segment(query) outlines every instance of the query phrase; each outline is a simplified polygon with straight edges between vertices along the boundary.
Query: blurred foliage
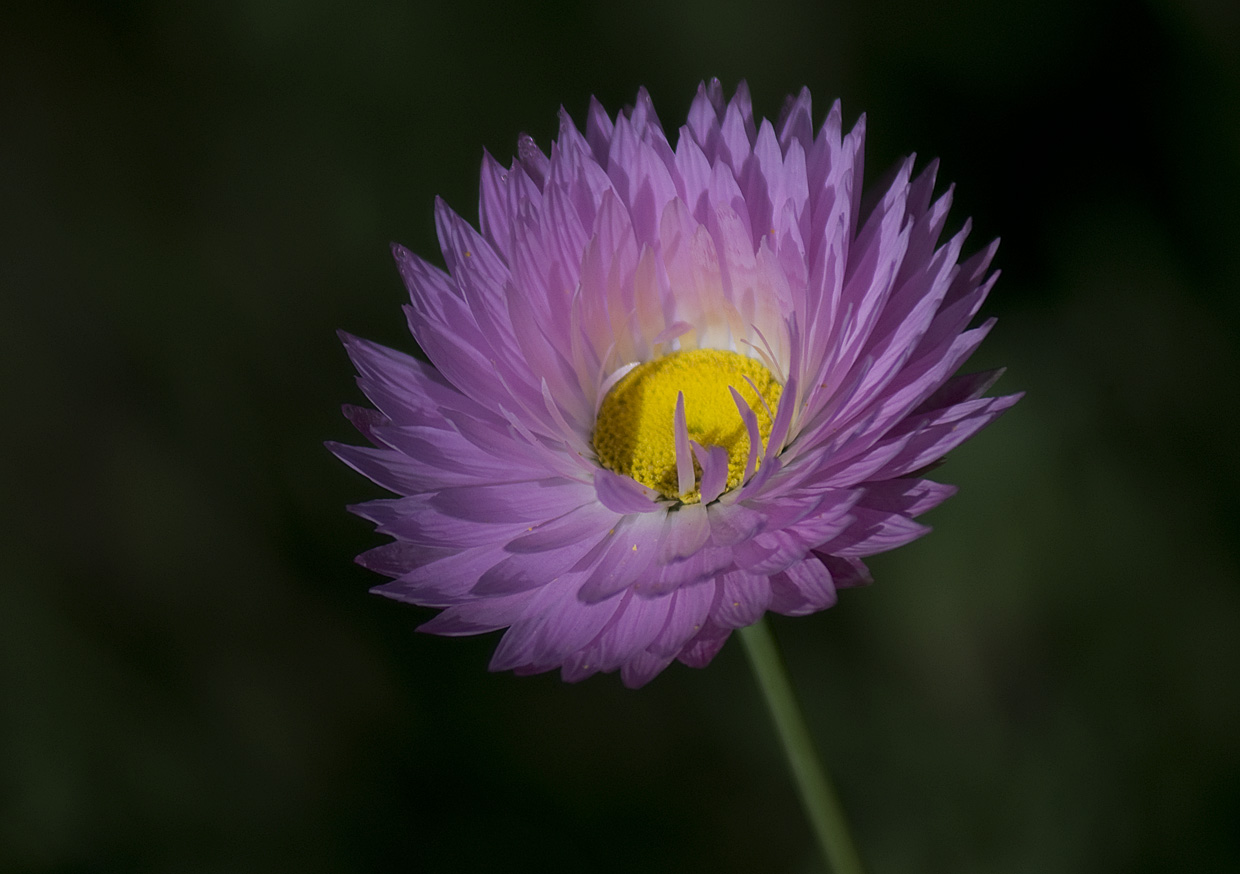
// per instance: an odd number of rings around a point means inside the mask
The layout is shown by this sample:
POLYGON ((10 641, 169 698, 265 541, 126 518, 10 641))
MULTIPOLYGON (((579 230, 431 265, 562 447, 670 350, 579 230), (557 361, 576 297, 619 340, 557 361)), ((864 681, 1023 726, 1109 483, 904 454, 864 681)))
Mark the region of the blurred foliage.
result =
POLYGON ((962 492, 930 517, 937 533, 874 562, 878 583, 820 616, 775 623, 872 872, 1233 871, 1240 862, 1240 541, 1237 379, 1240 375, 1240 6, 1212 0, 946 2, 894 0, 482 4, 135 2, 46 3, 0 12, 0 400, 7 415, 0 472, 0 870, 22 872, 465 871, 815 871, 812 843, 753 683, 733 644, 704 672, 675 667, 636 694, 609 676, 579 685, 485 673, 493 638, 445 640, 412 633, 429 612, 368 596, 373 579, 349 560, 379 539, 342 507, 380 494, 322 450, 323 439, 354 439, 337 404, 359 399, 336 327, 410 350, 387 242, 436 253, 431 207, 436 193, 473 219, 482 147, 505 160, 522 130, 547 143, 561 102, 580 120, 592 93, 614 111, 647 85, 668 128, 678 125, 701 78, 748 79, 760 114, 776 115, 784 95, 808 84, 822 112, 839 95, 849 120, 867 111, 870 177, 909 151, 942 158, 941 185, 957 182, 956 221, 975 215, 974 246, 1003 233, 1002 278, 986 310, 1001 320, 973 365, 1010 367, 1000 388, 1029 391, 1025 401, 941 468, 962 492))

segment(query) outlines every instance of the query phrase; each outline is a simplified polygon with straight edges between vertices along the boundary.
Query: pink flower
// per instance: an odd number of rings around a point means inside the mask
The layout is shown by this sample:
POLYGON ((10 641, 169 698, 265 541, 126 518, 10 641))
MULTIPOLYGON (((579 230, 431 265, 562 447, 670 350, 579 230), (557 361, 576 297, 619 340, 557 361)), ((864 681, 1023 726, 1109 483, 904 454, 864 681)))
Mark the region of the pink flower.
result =
POLYGON ((863 120, 843 137, 838 102, 814 135, 808 90, 789 100, 778 124, 754 119, 744 83, 726 105, 718 81, 702 86, 672 147, 646 93, 613 120, 593 101, 583 134, 562 110, 559 137, 547 155, 525 136, 509 169, 483 157, 479 231, 437 201, 436 218, 446 273, 397 245, 394 255, 412 298, 406 310, 412 334, 433 365, 354 337, 342 335, 373 409, 345 408, 372 447, 330 446, 347 464, 398 496, 352 507, 394 540, 358 557, 361 564, 393 579, 376 592, 443 611, 421 629, 449 636, 506 629, 490 667, 530 674, 559 667, 568 682, 618 668, 626 685, 640 687, 675 659, 695 667, 707 664, 735 629, 756 622, 767 610, 798 616, 831 607, 838 589, 870 581, 863 557, 905 544, 929 530, 912 520, 953 494, 921 473, 1020 398, 982 396, 1000 373, 951 376, 993 326, 968 327, 998 274, 987 272, 997 243, 960 262, 967 227, 939 246, 952 191, 933 200, 934 162, 914 178, 910 157, 868 211, 861 208, 863 120))

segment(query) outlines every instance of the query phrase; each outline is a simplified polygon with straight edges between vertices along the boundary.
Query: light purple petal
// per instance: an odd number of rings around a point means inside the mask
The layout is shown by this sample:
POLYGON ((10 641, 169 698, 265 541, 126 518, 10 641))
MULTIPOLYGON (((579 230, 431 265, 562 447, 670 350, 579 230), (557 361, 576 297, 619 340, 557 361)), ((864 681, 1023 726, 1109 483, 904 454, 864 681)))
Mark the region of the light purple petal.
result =
POLYGON ((834 605, 837 599, 836 587, 833 579, 824 562, 812 555, 770 577, 772 596, 769 610, 785 615, 804 615, 822 610, 834 605))
POLYGON ((625 597, 612 620, 595 641, 593 645, 592 661, 603 671, 614 671, 646 650, 658 636, 666 622, 672 602, 670 595, 650 598, 630 594, 625 597))
POLYGON ((659 547, 659 539, 663 525, 662 514, 624 515, 605 539, 575 569, 587 572, 580 588, 580 598, 587 602, 597 602, 608 598, 640 581, 655 560, 659 547))
POLYGON ((660 658, 674 658, 692 638, 699 633, 719 595, 720 589, 714 581, 708 581, 679 588, 670 595, 672 599, 665 624, 648 648, 649 652, 660 658))
POLYGON ((594 475, 594 484, 598 501, 608 509, 620 514, 637 513, 648 513, 666 510, 666 505, 658 502, 659 494, 652 489, 637 482, 630 477, 615 473, 604 468, 597 468, 594 475))
POLYGON ((873 582, 873 578, 868 568, 861 559, 854 557, 833 556, 816 550, 815 555, 829 571, 837 589, 869 585, 873 582))
POLYGON ((754 624, 764 614, 771 602, 771 588, 769 580, 766 575, 755 575, 740 570, 725 574, 721 579, 721 598, 710 616, 713 622, 724 628, 739 628, 754 624))
POLYGON ((732 549, 706 546, 690 556, 672 563, 653 567, 649 572, 649 578, 639 581, 634 587, 640 591, 649 594, 662 594, 685 586, 689 586, 712 578, 722 571, 734 565, 734 557, 732 549))
POLYGON ((471 593, 484 597, 525 592, 542 586, 569 570, 592 548, 597 540, 587 539, 558 548, 532 553, 508 553, 479 576, 471 593))
POLYGON ((445 636, 461 636, 485 633, 509 626, 519 618, 529 599, 525 592, 504 598, 491 598, 477 599, 449 607, 416 629, 421 632, 445 636))
POLYGON ((692 440, 693 453, 702 469, 700 488, 702 504, 709 504, 718 498, 726 486, 729 470, 729 456, 727 450, 719 446, 704 447, 692 440))
POLYGON ((853 509, 854 523, 848 530, 833 540, 821 545, 821 551, 834 555, 848 557, 863 557, 896 548, 922 536, 929 532, 929 528, 897 513, 888 513, 859 506, 853 509))
POLYGON ((865 507, 914 517, 935 507, 957 492, 956 487, 918 478, 897 478, 884 481, 870 482, 866 484, 860 503, 865 507))
POLYGON ((594 501, 594 489, 588 484, 555 478, 538 481, 444 488, 431 499, 431 504, 442 513, 457 518, 480 522, 502 522, 526 520, 536 522, 560 516, 594 501))
MULTIPOLYGON (((501 550, 493 545, 466 549, 437 559, 409 570, 391 582, 375 587, 373 591, 398 599, 425 606, 445 607, 475 599, 470 593, 479 578, 491 567, 503 558, 501 550)), ((371 570, 385 570, 368 563, 371 570)))
POLYGON ((511 252, 511 234, 507 204, 508 196, 506 186, 507 172, 488 152, 484 150, 481 172, 479 206, 480 228, 488 241, 500 255, 507 259, 511 252))
POLYGON ((611 620, 622 601, 620 596, 594 604, 581 603, 572 593, 575 581, 569 575, 559 584, 551 584, 525 598, 526 608, 504 635, 492 659, 490 668, 497 671, 527 668, 532 673, 554 668, 595 639, 611 620))
POLYGON ((586 504, 557 517, 525 526, 516 536, 505 544, 505 548, 509 553, 540 552, 565 546, 578 541, 593 538, 594 540, 615 526, 622 517, 598 504, 586 504))
POLYGON ((640 688, 648 683, 674 661, 674 656, 660 657, 642 651, 621 666, 621 677, 625 686, 631 689, 636 689, 640 688))
POLYGON ((991 422, 1020 399, 1024 393, 1014 395, 969 401, 947 409, 921 427, 890 461, 872 475, 876 480, 905 475, 940 459, 948 452, 991 422))
POLYGON ((690 667, 697 668, 704 668, 723 647, 731 633, 732 628, 723 628, 708 622, 698 633, 681 651, 677 656, 678 660, 690 667))
POLYGON ((678 491, 681 496, 685 495, 694 489, 696 479, 687 428, 684 396, 683 392, 678 392, 676 405, 674 413, 674 431, 675 449, 678 478, 678 491))
POLYGON ((657 559, 660 565, 667 565, 690 557, 698 553, 708 540, 711 532, 708 510, 703 503, 679 505, 666 516, 657 559))
POLYGON ((813 142, 812 102, 809 90, 803 87, 796 97, 789 96, 780 114, 777 126, 781 145, 786 153, 793 141, 807 149, 813 142))
POLYGON ((766 524, 766 517, 760 509, 750 508, 741 504, 727 504, 719 503, 708 508, 708 516, 711 528, 711 543, 717 547, 731 547, 757 534, 766 524))

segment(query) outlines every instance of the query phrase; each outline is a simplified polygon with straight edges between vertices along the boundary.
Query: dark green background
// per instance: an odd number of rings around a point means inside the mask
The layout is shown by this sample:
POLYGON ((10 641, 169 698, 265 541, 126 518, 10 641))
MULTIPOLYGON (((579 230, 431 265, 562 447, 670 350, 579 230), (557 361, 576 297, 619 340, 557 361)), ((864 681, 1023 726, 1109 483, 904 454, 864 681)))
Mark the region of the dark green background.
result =
POLYGON ((431 612, 374 598, 351 556, 381 541, 342 506, 381 494, 322 449, 323 439, 355 439, 337 405, 362 399, 333 332, 339 327, 410 351, 389 240, 438 259, 431 213, 436 193, 474 221, 481 148, 506 160, 522 130, 548 143, 561 102, 580 120, 592 92, 614 113, 646 84, 669 130, 679 126, 700 78, 749 79, 759 114, 776 115, 785 93, 810 85, 820 118, 837 95, 850 122, 867 111, 870 179, 907 151, 942 158, 941 183, 958 182, 955 222, 975 216, 973 250, 1000 233, 1003 276, 986 310, 1001 320, 972 366, 1010 366, 1000 388, 1029 396, 939 471, 962 492, 928 517, 937 533, 872 562, 879 582, 819 616, 775 623, 871 872, 1224 872, 1240 864, 1240 512, 1240 388, 1240 7, 1228 2, 1017 0, 995 5, 894 0, 557 4, 196 3, 36 4, 0 19, 0 491, 0 870, 17 872, 816 871, 812 843, 746 664, 734 642, 703 672, 675 666, 638 693, 605 676, 578 685, 485 672, 495 637, 451 641, 412 633, 431 612))

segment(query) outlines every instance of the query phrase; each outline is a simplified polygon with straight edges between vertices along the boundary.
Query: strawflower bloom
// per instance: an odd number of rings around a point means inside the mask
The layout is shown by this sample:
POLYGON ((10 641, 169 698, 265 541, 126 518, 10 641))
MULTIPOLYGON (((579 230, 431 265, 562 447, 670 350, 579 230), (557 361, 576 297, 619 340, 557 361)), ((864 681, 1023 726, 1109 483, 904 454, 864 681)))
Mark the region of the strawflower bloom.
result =
POLYGON ((352 336, 341 335, 374 410, 346 406, 346 414, 373 446, 330 445, 339 458, 396 496, 351 508, 395 540, 359 556, 360 564, 394 579, 374 591, 442 611, 420 628, 448 636, 504 630, 490 668, 526 674, 559 668, 568 682, 618 669, 626 686, 642 686, 673 661, 706 666, 732 633, 771 612, 800 616, 833 606, 839 589, 871 581, 863 558, 907 543, 929 530, 913 520, 955 491, 922 476, 925 470, 1019 399, 983 396, 999 372, 952 377, 994 323, 968 327, 998 274, 988 271, 997 243, 960 262, 968 226, 939 246, 953 192, 934 198, 935 162, 914 177, 912 157, 862 206, 863 118, 844 136, 838 101, 815 136, 808 90, 788 100, 778 123, 755 119, 744 83, 728 102, 714 80, 699 88, 685 124, 670 143, 646 92, 613 119, 593 100, 583 133, 562 110, 558 138, 547 155, 526 135, 508 169, 483 155, 478 230, 437 200, 434 216, 447 272, 396 245, 394 255, 412 301, 405 308, 411 333, 433 365, 352 336))

